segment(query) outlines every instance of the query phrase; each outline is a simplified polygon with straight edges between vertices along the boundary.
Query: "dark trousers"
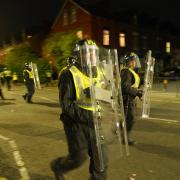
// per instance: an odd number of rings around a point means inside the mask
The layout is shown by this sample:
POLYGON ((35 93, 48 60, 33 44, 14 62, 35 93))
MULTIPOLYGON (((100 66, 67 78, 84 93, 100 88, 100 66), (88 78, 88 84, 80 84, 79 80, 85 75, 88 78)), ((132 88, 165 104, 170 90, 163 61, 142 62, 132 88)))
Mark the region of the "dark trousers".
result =
POLYGON ((5 78, 6 84, 9 91, 11 88, 11 83, 12 77, 8 76, 6 77, 5 78))
POLYGON ((5 99, 1 88, 0 89, 0 95, 1 99, 5 99))
POLYGON ((27 94, 26 92, 25 97, 28 103, 29 102, 32 100, 33 93, 34 95, 35 89, 34 82, 30 81, 31 82, 26 82, 25 85, 27 89, 27 94))
POLYGON ((135 99, 132 99, 128 98, 130 99, 124 99, 124 108, 126 120, 127 133, 129 134, 131 131, 136 120, 136 103, 135 99))
POLYGON ((89 155, 90 159, 89 171, 91 175, 91 179, 94 180, 105 180, 106 178, 106 169, 107 163, 106 150, 105 146, 102 146, 103 151, 103 155, 105 162, 105 168, 103 172, 100 168, 100 165, 98 157, 95 135, 93 128, 88 127, 88 125, 84 124, 76 123, 72 123, 70 119, 65 119, 63 120, 64 128, 67 140, 69 153, 68 156, 55 159, 54 161, 56 165, 56 169, 62 173, 66 173, 68 171, 76 168, 82 165, 83 163, 87 158, 87 154, 89 155))

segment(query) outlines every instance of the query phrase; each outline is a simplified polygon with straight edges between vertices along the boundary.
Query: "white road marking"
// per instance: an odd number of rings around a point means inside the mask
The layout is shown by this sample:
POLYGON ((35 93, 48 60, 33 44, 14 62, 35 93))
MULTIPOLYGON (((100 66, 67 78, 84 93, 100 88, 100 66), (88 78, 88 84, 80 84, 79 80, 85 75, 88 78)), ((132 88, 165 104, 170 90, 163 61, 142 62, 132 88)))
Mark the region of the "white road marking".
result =
POLYGON ((44 100, 46 100, 50 102, 57 103, 59 101, 50 100, 52 99, 42 96, 34 96, 44 100))
MULTIPOLYGON (((1 139, 7 142, 13 151, 12 151, 15 162, 18 167, 19 171, 20 174, 22 179, 25 180, 30 180, 29 174, 27 170, 24 165, 25 165, 24 161, 23 161, 17 146, 16 142, 14 140, 4 136, 0 134, 0 139, 1 139)), ((1 177, 0 179, 1 180, 1 177)))
POLYGON ((180 104, 180 101, 174 101, 170 100, 172 101, 168 100, 157 100, 156 98, 156 100, 152 98, 151 99, 152 101, 159 102, 168 102, 169 104, 169 102, 177 104, 180 104))
MULTIPOLYGON (((58 103, 60 101, 56 101, 49 98, 42 96, 37 95, 33 96, 44 100, 50 101, 48 102, 58 103)), ((19 93, 13 92, 8 92, 12 94, 16 94, 21 95, 19 93)))
MULTIPOLYGON (((165 121, 163 122, 174 123, 180 123, 180 121, 176 120, 169 119, 157 118, 149 117, 148 119, 152 120, 165 121)), ((143 120, 144 120, 144 119, 143 118, 143 120)))

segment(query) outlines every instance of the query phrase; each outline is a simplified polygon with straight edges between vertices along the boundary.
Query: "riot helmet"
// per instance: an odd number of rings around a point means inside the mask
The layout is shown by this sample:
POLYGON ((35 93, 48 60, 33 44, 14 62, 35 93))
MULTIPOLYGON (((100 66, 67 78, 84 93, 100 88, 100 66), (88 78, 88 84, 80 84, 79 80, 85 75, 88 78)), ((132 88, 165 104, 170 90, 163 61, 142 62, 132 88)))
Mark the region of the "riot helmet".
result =
POLYGON ((26 69, 31 70, 32 70, 32 68, 29 64, 29 63, 26 62, 24 65, 26 69))
POLYGON ((99 50, 95 42, 91 40, 83 39, 84 40, 80 40, 76 45, 74 51, 74 56, 76 57, 76 61, 77 63, 80 67, 82 71, 87 75, 91 72, 88 71, 94 71, 96 68, 97 63, 99 56, 99 50))
POLYGON ((129 53, 125 54, 123 58, 121 58, 121 63, 125 66, 127 67, 132 66, 134 68, 141 68, 141 64, 139 58, 137 54, 133 52, 127 52, 129 53))
POLYGON ((30 64, 26 63, 24 65, 26 68, 30 66, 28 65, 30 64))
POLYGON ((70 66, 76 64, 77 60, 76 56, 71 56, 67 58, 67 62, 68 66, 70 66))

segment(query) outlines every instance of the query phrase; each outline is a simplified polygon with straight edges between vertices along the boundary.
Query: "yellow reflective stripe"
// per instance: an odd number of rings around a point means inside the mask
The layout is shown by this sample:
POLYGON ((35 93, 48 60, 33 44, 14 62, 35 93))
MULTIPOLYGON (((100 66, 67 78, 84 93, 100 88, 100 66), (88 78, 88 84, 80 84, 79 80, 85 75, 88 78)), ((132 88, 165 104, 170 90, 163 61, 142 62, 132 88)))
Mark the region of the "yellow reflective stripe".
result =
POLYGON ((63 67, 60 71, 58 77, 60 77, 62 72, 68 67, 63 67))
POLYGON ((25 71, 29 74, 29 78, 33 79, 34 78, 33 71, 25 70, 24 69, 24 73, 25 71))
POLYGON ((74 82, 76 93, 76 99, 80 99, 80 93, 81 95, 80 91, 80 87, 84 88, 83 87, 83 85, 81 79, 79 78, 80 76, 78 75, 82 75, 78 72, 79 70, 74 66, 73 66, 69 69, 72 74, 74 82))
MULTIPOLYGON (((85 102, 77 101, 77 104, 80 108, 91 111, 93 110, 92 105, 90 102, 85 102)), ((89 98, 89 100, 90 100, 90 99, 89 98)))
MULTIPOLYGON (((86 98, 87 99, 83 99, 86 97, 83 97, 84 93, 83 90, 91 86, 91 82, 92 83, 90 78, 83 74, 77 67, 73 66, 69 69, 72 74, 73 78, 76 91, 76 98, 78 101, 78 106, 82 108, 87 110, 91 110, 91 111, 93 110, 92 105, 90 102, 90 99, 86 98), (82 102, 85 101, 87 102, 82 102)), ((101 87, 100 78, 102 78, 102 73, 101 75, 99 70, 98 73, 96 74, 98 74, 97 78, 93 78, 93 82, 96 82, 96 86, 99 87, 101 87)))
POLYGON ((87 107, 81 106, 79 105, 80 108, 90 111, 93 111, 93 108, 91 107, 87 107))
POLYGON ((17 75, 13 75, 13 80, 17 80, 18 79, 17 75))
POLYGON ((132 87, 137 88, 139 87, 140 81, 140 77, 139 76, 133 69, 129 68, 129 70, 133 75, 135 79, 135 82, 132 86, 132 87))
POLYGON ((5 70, 7 71, 4 71, 5 76, 11 76, 11 71, 9 70, 5 70))

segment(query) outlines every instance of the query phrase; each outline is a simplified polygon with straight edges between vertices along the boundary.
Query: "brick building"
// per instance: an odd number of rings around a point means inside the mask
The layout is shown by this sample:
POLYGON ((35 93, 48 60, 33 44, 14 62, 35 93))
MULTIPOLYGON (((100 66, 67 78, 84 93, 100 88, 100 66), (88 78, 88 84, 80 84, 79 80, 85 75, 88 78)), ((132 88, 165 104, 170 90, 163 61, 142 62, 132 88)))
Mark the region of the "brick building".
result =
POLYGON ((170 53, 176 48, 177 44, 175 41, 177 38, 171 34, 167 32, 160 31, 157 27, 150 27, 146 28, 144 27, 140 27, 136 21, 136 17, 134 17, 134 21, 130 24, 126 24, 118 21, 112 18, 105 17, 105 14, 99 13, 99 11, 95 9, 86 7, 83 6, 73 0, 66 0, 60 10, 52 26, 51 32, 62 32, 66 31, 67 32, 73 30, 77 30, 77 35, 82 38, 91 38, 100 44, 108 47, 117 48, 121 55, 122 53, 129 51, 135 51, 143 55, 148 49, 151 49, 154 53, 156 55, 167 53, 170 53))

